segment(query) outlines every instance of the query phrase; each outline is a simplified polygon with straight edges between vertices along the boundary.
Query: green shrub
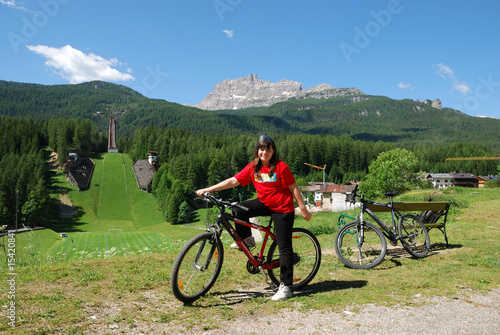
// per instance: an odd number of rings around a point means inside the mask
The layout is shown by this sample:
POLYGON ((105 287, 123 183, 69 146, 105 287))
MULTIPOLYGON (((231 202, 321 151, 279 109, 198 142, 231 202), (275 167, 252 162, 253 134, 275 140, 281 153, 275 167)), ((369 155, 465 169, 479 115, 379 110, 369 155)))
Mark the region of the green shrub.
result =
POLYGON ((332 223, 320 223, 318 224, 314 224, 307 227, 308 230, 316 236, 328 234, 335 234, 337 230, 338 229, 336 224, 332 223))

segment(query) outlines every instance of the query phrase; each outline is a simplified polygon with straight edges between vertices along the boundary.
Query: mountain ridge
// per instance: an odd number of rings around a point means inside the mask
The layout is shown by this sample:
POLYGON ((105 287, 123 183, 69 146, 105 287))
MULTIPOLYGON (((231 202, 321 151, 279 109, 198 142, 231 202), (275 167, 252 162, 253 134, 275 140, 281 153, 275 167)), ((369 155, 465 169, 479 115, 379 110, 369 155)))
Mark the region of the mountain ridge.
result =
POLYGON ((220 110, 239 109, 253 107, 267 107, 279 102, 295 98, 302 98, 323 99, 333 97, 355 95, 364 95, 364 93, 356 88, 344 88, 334 87, 324 83, 308 89, 304 89, 302 84, 296 81, 283 79, 275 83, 258 78, 257 74, 250 74, 246 77, 242 77, 235 79, 227 79, 222 82, 217 83, 213 91, 207 94, 204 100, 194 106, 205 110, 220 110))
POLYGON ((211 111, 158 99, 150 99, 127 87, 99 81, 70 85, 44 85, 0 81, 0 116, 17 117, 46 120, 53 118, 88 118, 97 125, 102 132, 108 132, 109 116, 115 116, 118 122, 118 137, 130 138, 138 129, 152 126, 156 128, 181 129, 198 134, 291 134, 348 136, 362 140, 392 142, 410 146, 420 143, 434 144, 457 142, 471 142, 482 143, 490 147, 500 147, 497 139, 500 131, 500 120, 473 117, 454 109, 444 108, 431 100, 415 101, 410 99, 396 100, 388 97, 367 95, 363 93, 319 99, 294 97, 265 107, 252 107, 211 111))

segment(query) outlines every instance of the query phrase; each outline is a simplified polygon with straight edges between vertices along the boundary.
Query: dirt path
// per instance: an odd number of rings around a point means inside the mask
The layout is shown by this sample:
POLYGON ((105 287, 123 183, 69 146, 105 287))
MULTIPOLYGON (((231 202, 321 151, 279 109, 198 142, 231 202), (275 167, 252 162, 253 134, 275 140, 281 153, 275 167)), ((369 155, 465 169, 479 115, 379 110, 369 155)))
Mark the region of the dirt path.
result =
MULTIPOLYGON (((121 308, 120 303, 115 303, 103 310, 103 306, 94 311, 95 319, 88 326, 93 334, 193 334, 214 335, 249 334, 268 335, 309 334, 319 335, 325 334, 360 335, 365 334, 376 335, 380 334, 417 335, 427 334, 438 335, 459 335, 500 334, 500 287, 485 294, 470 292, 463 292, 455 298, 437 297, 428 300, 417 295, 409 306, 397 306, 387 307, 370 304, 359 306, 353 306, 341 312, 332 312, 325 310, 313 310, 301 311, 284 309, 274 314, 260 314, 256 311, 252 316, 244 312, 242 317, 229 321, 222 321, 216 327, 211 323, 211 329, 206 329, 202 317, 194 326, 192 320, 188 321, 189 328, 179 322, 169 323, 145 322, 139 319, 134 319, 134 327, 132 328, 123 323, 119 324, 104 322, 102 315, 109 316, 118 313, 121 308)), ((237 301, 245 298, 245 292, 237 292, 226 295, 224 299, 237 301)), ((182 313, 180 313, 177 321, 182 320, 182 313)), ((270 295, 269 291, 260 293, 270 295)), ((256 291, 249 295, 255 296, 256 291)), ((235 304, 232 308, 239 308, 235 304)))
POLYGON ((448 334, 453 335, 464 334, 500 334, 500 290, 496 289, 486 295, 476 294, 464 294, 461 298, 451 299, 440 297, 430 299, 422 299, 418 297, 414 299, 425 304, 418 307, 406 306, 386 307, 371 305, 365 305, 338 313, 333 313, 317 310, 305 312, 286 310, 274 315, 260 315, 253 317, 246 317, 224 324, 220 328, 205 332, 193 332, 193 334, 325 334, 357 335, 362 334, 448 334))

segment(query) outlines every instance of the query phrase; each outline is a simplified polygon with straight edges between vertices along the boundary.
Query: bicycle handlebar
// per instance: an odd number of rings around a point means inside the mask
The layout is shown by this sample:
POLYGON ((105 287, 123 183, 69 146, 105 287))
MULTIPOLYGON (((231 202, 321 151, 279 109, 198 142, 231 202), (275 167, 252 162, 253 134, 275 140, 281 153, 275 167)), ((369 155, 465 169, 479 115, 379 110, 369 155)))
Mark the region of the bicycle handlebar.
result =
POLYGON ((350 199, 350 202, 354 204, 356 201, 356 197, 359 197, 363 195, 359 195, 357 194, 358 188, 358 184, 356 184, 354 189, 353 190, 351 194, 352 194, 352 199, 350 199))
POLYGON ((237 202, 235 202, 225 201, 221 199, 217 199, 217 198, 210 194, 210 192, 206 192, 202 194, 203 197, 211 201, 217 205, 217 206, 222 207, 222 206, 227 207, 231 209, 234 208, 238 208, 243 210, 247 212, 249 211, 249 208, 243 206, 237 202))

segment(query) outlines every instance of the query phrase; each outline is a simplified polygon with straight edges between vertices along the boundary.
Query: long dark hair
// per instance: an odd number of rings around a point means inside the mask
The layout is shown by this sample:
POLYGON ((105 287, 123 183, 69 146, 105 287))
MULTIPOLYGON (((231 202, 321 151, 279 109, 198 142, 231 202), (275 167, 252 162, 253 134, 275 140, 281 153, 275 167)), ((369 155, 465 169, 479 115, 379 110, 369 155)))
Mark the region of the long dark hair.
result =
POLYGON ((259 140, 256 145, 254 149, 254 174, 256 178, 260 178, 260 172, 262 164, 258 155, 258 150, 262 148, 266 148, 268 149, 272 148, 274 152, 270 160, 269 171, 270 178, 274 173, 276 168, 277 162, 277 153, 276 146, 274 141, 271 137, 262 135, 264 136, 260 136, 259 140))

